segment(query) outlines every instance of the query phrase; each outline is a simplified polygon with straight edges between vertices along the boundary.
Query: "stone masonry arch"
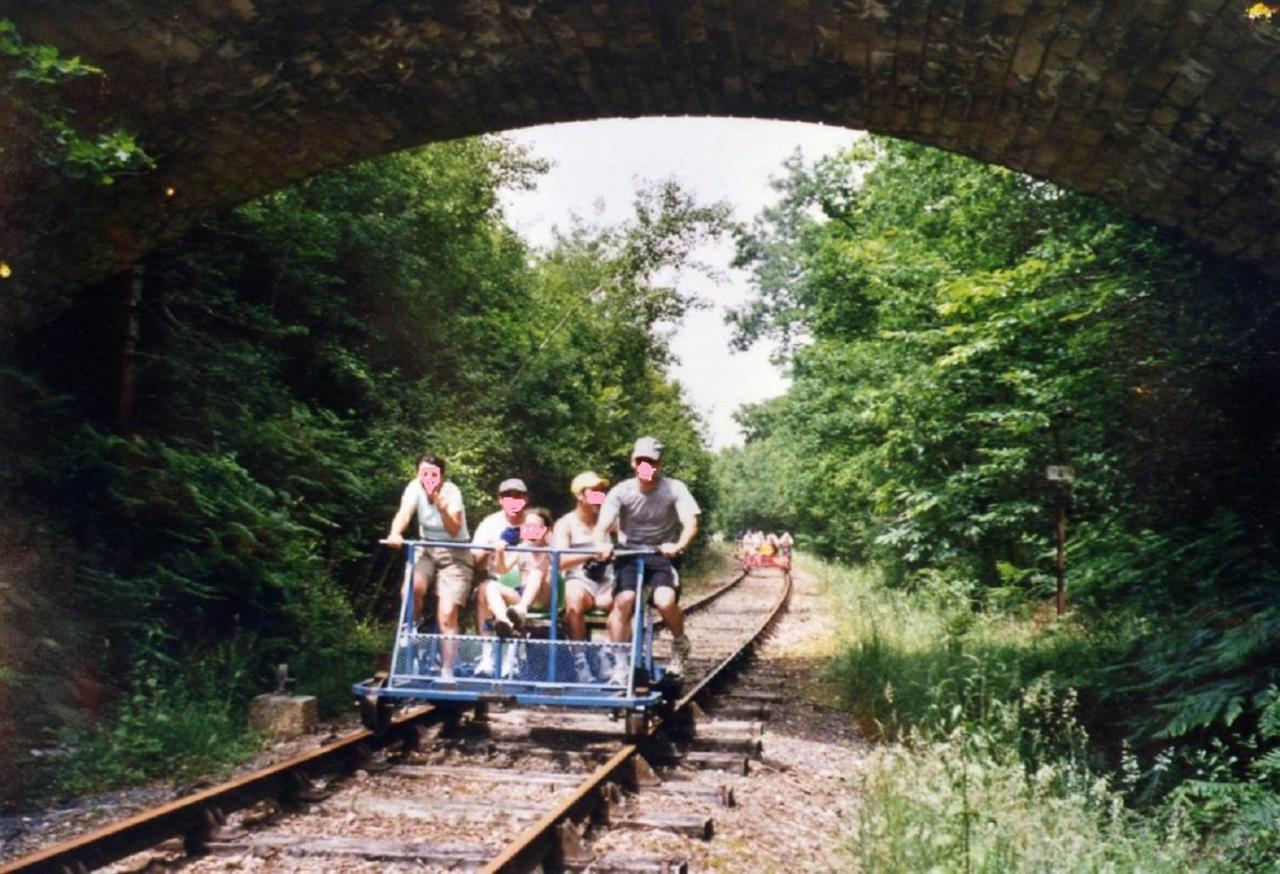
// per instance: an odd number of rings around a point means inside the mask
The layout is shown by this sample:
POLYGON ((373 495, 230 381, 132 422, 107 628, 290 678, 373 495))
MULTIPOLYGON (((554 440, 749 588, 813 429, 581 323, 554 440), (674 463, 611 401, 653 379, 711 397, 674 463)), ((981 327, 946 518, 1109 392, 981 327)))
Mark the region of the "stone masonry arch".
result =
POLYGON ((79 119, 125 126, 159 160, 156 169, 100 188, 55 177, 17 143, 5 144, 0 166, 0 256, 13 274, 0 282, 0 324, 9 329, 56 309, 67 291, 120 271, 200 218, 319 171, 423 143, 550 122, 650 115, 708 115, 770 117, 867 129, 950 149, 1101 197, 1139 216, 1175 229, 1201 248, 1280 274, 1275 257, 1280 234, 1280 42, 1269 28, 1250 27, 1237 0, 462 0, 0 0, 0 9, 29 41, 48 43, 102 67, 108 75, 71 92, 79 119))

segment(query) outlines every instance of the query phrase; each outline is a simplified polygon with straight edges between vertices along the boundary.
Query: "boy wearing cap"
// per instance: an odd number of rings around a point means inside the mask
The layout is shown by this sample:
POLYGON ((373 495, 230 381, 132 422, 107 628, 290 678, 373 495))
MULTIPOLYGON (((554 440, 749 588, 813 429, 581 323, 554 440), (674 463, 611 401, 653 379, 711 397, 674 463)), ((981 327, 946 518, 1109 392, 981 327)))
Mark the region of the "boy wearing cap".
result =
MULTIPOLYGON (((456 541, 464 547, 469 538, 462 495, 456 485, 444 479, 445 461, 429 451, 419 458, 416 477, 405 487, 399 508, 391 523, 386 542, 395 549, 404 545, 403 532, 416 512, 419 526, 419 537, 424 540, 456 541)), ((414 616, 421 621, 426 593, 434 579, 437 596, 437 622, 440 635, 456 635, 459 631, 459 617, 469 595, 473 576, 471 552, 464 548, 424 547, 417 551, 413 571, 414 616)), ((446 644, 443 648, 442 677, 452 674, 454 645, 446 644)))
MULTIPOLYGON (((700 508, 684 482, 661 475, 663 446, 656 438, 646 436, 636 440, 630 462, 637 475, 613 487, 606 496, 596 523, 594 538, 602 559, 608 558, 614 549, 607 535, 614 524, 628 548, 655 547, 660 554, 645 557, 645 578, 652 589, 652 602, 672 634, 672 657, 666 670, 673 676, 683 675, 691 644, 684 632, 682 611, 678 604, 679 588, 678 559, 688 547, 697 533, 700 508)), ((620 642, 629 640, 638 582, 638 557, 628 556, 615 561, 615 602, 608 620, 609 638, 620 642)))
MULTIPOLYGON (((529 496, 527 487, 522 479, 512 477, 502 481, 498 488, 498 498, 500 509, 485 517, 477 526, 471 544, 491 547, 501 542, 512 547, 520 542, 520 529, 529 496)), ((476 589, 476 616, 478 633, 482 635, 492 635, 495 616, 490 608, 489 586, 501 586, 490 550, 475 549, 472 553, 477 574, 483 576, 476 589)), ((493 653, 487 646, 483 651, 475 673, 481 675, 494 674, 493 653)))

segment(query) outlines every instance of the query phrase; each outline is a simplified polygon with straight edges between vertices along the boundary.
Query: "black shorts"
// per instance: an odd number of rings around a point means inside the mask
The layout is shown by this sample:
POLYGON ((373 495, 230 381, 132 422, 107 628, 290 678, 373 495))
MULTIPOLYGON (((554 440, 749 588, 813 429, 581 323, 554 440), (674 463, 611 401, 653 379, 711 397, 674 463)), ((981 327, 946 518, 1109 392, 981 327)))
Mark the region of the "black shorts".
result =
POLYGON ((615 592, 636 591, 639 573, 639 561, 643 557, 645 585, 651 590, 663 587, 674 589, 678 600, 680 590, 679 569, 679 559, 674 560, 661 555, 648 555, 644 556, 627 556, 615 558, 615 592))

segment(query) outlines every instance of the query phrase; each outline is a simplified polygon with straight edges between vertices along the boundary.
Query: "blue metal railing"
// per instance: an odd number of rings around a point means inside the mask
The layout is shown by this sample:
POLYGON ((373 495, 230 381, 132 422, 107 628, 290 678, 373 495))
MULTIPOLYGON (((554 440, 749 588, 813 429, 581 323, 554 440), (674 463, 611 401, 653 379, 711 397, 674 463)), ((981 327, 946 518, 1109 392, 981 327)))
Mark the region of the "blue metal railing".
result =
MULTIPOLYGON (((633 612, 632 645, 631 666, 643 663, 649 675, 653 677, 654 669, 651 645, 644 646, 652 635, 647 598, 643 596, 645 575, 644 556, 659 554, 660 549, 650 548, 616 548, 610 551, 611 558, 638 556, 636 597, 639 602, 633 612)), ((416 558, 416 550, 421 547, 493 552, 495 546, 450 540, 404 539, 403 544, 406 548, 406 564, 401 615, 401 632, 414 633, 415 621, 412 574, 416 558)), ((558 640, 559 582, 560 555, 565 554, 598 556, 602 551, 595 548, 516 546, 505 546, 505 552, 551 553, 549 613, 551 617, 549 632, 552 643, 558 640)), ((556 677, 557 646, 549 647, 548 677, 556 677)), ((392 656, 393 670, 398 663, 404 634, 397 634, 392 656)), ((630 671, 627 682, 627 697, 634 695, 634 671, 630 671)), ((379 542, 389 545, 387 539, 379 542)))

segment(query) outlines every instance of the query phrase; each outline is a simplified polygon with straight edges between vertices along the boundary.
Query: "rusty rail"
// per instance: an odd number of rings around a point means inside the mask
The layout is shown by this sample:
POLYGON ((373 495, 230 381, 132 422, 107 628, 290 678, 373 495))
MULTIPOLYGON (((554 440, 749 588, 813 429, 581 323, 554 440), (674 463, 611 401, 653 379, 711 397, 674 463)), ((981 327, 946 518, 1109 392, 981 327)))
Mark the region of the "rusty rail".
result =
POLYGON ((114 862, 174 837, 183 837, 189 847, 200 843, 219 828, 226 814, 266 799, 286 797, 306 789, 309 776, 355 764, 378 749, 400 741, 417 726, 431 724, 444 716, 442 709, 424 705, 406 712, 395 721, 392 729, 380 736, 361 728, 332 743, 231 780, 19 858, 0 867, 0 874, 85 871, 114 862))
MULTIPOLYGON (((524 874, 541 866, 551 871, 562 867, 566 829, 572 830, 571 823, 588 817, 596 806, 603 803, 601 789, 607 782, 621 782, 635 765, 639 750, 638 744, 628 743, 586 778, 572 794, 520 834, 502 853, 482 869, 482 874, 524 874)), ((730 671, 739 667, 781 615, 791 593, 792 580, 789 571, 784 573, 784 584, 776 600, 751 637, 715 667, 689 692, 678 701, 674 709, 678 715, 693 702, 724 681, 730 671)), ((699 606, 705 605, 745 577, 745 572, 732 582, 698 602, 699 606)), ((652 736, 662 726, 656 721, 647 727, 647 735, 652 736)))

